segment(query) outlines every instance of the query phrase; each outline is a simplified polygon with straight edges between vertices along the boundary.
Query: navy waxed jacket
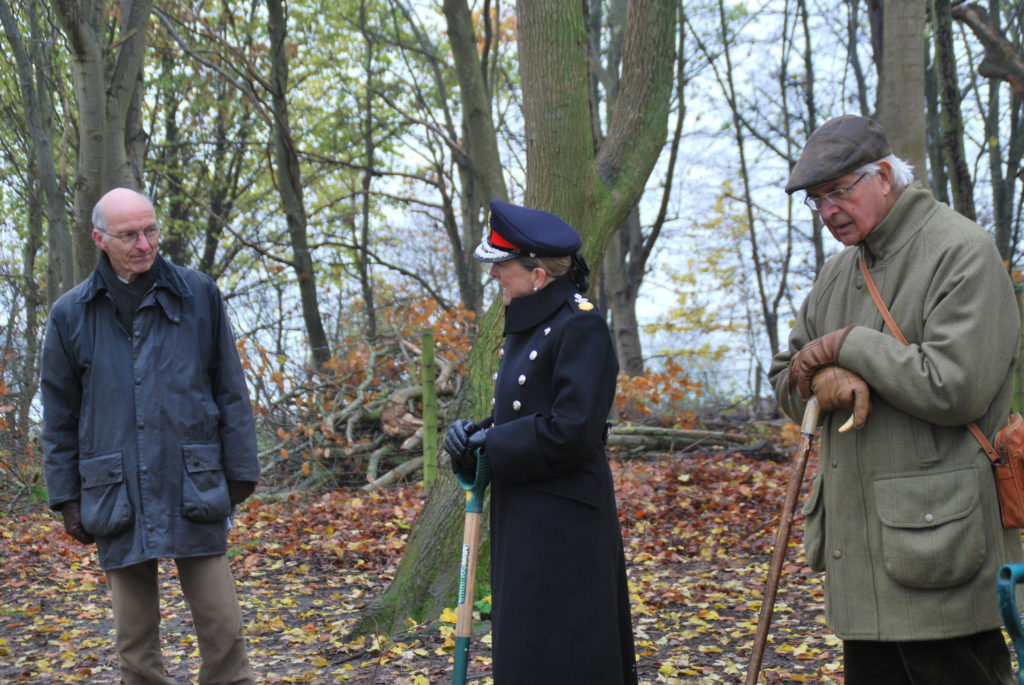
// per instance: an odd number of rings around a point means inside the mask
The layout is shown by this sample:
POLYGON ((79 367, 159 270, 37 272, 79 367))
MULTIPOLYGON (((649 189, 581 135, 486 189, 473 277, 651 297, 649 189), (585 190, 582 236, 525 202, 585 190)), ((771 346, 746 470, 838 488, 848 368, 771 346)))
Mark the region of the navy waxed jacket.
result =
POLYGON ((41 376, 44 456, 49 505, 56 509, 69 500, 81 500, 82 527, 96 537, 102 569, 115 569, 151 559, 214 555, 226 552, 226 521, 231 509, 226 480, 258 481, 259 471, 253 415, 243 372, 220 292, 209 276, 157 258, 153 268, 160 269, 156 281, 133 316, 131 332, 118 319, 113 300, 98 270, 56 301, 51 310, 44 344, 41 376))

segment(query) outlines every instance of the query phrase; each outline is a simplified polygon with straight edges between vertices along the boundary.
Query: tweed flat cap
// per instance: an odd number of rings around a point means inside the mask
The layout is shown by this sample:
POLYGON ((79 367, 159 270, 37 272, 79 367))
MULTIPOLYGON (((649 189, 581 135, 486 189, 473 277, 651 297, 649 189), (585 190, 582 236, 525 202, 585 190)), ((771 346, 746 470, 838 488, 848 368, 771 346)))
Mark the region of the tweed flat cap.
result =
POLYGON ((490 203, 489 235, 474 249, 474 257, 479 261, 492 263, 509 260, 523 254, 531 256, 552 257, 573 255, 581 247, 581 239, 573 227, 561 218, 547 211, 520 206, 493 199, 490 203))
POLYGON ((829 182, 868 164, 888 156, 893 150, 882 127, 872 119, 853 115, 844 115, 829 120, 810 135, 798 161, 790 175, 784 191, 790 194, 799 190, 829 182))

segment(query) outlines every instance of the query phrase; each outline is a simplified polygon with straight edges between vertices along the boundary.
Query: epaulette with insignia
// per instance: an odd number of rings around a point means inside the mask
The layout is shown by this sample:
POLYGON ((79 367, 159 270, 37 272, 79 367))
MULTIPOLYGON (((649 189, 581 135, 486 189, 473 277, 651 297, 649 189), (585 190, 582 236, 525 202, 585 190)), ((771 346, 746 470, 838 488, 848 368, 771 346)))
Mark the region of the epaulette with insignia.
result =
POLYGON ((585 297, 579 293, 576 293, 574 296, 575 302, 580 310, 585 311, 590 311, 594 309, 594 305, 585 297))

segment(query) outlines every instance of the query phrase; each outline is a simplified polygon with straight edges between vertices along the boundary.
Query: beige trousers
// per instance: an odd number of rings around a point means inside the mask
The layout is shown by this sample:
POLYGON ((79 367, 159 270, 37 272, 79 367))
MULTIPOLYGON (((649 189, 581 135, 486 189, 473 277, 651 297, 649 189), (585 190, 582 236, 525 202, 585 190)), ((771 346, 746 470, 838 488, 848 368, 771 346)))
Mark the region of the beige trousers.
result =
MULTIPOLYGON (((256 680, 247 660, 241 611, 235 590, 234 581, 226 555, 175 559, 182 590, 190 609, 197 636, 202 663, 199 675, 199 685, 253 685, 256 680)), ((158 567, 156 559, 135 565, 105 572, 111 592, 116 632, 116 646, 120 658, 123 681, 127 685, 176 685, 176 681, 166 675, 161 653, 158 567)))

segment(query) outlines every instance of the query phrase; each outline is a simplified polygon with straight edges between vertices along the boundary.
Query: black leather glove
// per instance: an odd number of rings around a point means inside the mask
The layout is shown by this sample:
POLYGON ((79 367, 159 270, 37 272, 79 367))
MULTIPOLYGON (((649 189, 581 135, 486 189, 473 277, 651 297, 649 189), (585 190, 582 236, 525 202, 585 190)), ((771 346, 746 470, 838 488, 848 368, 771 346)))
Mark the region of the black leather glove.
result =
POLYGON ((60 510, 63 520, 65 531, 73 538, 83 544, 92 544, 96 539, 83 528, 81 520, 80 502, 76 500, 72 500, 64 503, 60 510))
POLYGON ((227 483, 231 505, 234 506, 240 504, 254 492, 256 486, 256 482, 246 481, 228 480, 227 483))
POLYGON ((468 419, 456 419, 449 428, 444 436, 444 452, 452 456, 452 469, 457 470, 458 464, 466 450, 466 446, 469 442, 469 437, 476 429, 476 424, 468 419))
POLYGON ((457 419, 448 428, 443 446, 450 456, 453 473, 462 470, 472 472, 475 468, 475 455, 468 447, 470 438, 478 429, 477 424, 467 419, 457 419))

